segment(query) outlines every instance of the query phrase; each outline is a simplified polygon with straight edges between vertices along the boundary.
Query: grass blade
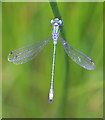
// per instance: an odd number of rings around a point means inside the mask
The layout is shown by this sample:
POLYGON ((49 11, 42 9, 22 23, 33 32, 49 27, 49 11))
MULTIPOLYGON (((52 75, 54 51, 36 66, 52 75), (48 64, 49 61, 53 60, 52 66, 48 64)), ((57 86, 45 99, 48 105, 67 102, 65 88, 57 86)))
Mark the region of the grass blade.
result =
MULTIPOLYGON (((66 110, 65 111, 66 107, 67 95, 67 91, 69 80, 69 74, 70 70, 68 69, 70 69, 68 59, 68 57, 65 53, 65 59, 66 69, 65 74, 66 72, 65 76, 64 85, 63 84, 62 95, 60 101, 61 101, 58 109, 57 114, 58 115, 61 117, 64 117, 65 112, 66 110)), ((50 5, 52 9, 55 19, 56 18, 62 19, 61 14, 59 11, 58 7, 56 2, 50 2, 50 5)), ((66 37, 64 27, 63 25, 60 29, 61 29, 60 32, 61 30, 61 35, 63 39, 67 40, 66 37)))

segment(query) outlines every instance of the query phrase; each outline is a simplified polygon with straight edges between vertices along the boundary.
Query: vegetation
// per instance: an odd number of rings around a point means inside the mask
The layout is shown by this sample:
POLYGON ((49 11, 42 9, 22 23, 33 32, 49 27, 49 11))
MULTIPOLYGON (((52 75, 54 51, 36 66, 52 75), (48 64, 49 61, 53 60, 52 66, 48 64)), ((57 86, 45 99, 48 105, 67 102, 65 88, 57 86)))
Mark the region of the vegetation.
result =
POLYGON ((3 39, 2 44, 2 63, 3 68, 2 73, 3 87, 3 117, 11 117, 19 118, 23 117, 28 118, 57 118, 61 117, 68 118, 101 118, 103 114, 102 112, 103 110, 103 73, 103 40, 102 42, 103 34, 103 22, 102 24, 103 16, 103 3, 75 3, 70 2, 49 3, 45 2, 23 3, 17 3, 7 2, 2 5, 3 9, 2 10, 3 13, 2 18, 2 35, 3 39), (29 62, 21 65, 16 65, 12 63, 8 62, 7 57, 10 52, 18 48, 45 38, 51 35, 53 29, 49 25, 51 18, 58 17, 62 17, 64 23, 64 27, 61 27, 61 32, 60 36, 67 40, 73 47, 84 53, 88 56, 94 61, 96 65, 96 69, 93 71, 89 71, 81 67, 75 63, 68 57, 59 41, 57 47, 55 68, 54 87, 54 100, 52 104, 49 104, 48 97, 48 93, 50 88, 51 72, 52 61, 53 51, 53 41, 49 42, 36 58, 29 62), (55 12, 58 10, 60 12, 55 12))

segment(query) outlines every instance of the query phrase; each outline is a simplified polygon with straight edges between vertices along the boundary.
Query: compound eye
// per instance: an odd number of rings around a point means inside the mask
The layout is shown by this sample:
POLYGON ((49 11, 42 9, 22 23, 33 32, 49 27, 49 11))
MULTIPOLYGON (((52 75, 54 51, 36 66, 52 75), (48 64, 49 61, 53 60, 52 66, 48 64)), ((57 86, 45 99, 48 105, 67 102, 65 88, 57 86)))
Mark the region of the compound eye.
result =
POLYGON ((61 25, 62 24, 62 20, 59 20, 59 24, 61 25))
POLYGON ((54 20, 52 18, 50 22, 52 25, 54 22, 54 20))

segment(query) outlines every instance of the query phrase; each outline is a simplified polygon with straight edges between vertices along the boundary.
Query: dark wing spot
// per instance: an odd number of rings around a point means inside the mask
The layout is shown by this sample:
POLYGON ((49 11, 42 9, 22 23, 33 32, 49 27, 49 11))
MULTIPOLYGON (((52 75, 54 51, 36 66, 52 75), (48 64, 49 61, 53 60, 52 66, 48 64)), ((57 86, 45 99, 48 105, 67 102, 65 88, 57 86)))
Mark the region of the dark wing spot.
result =
POLYGON ((13 54, 13 52, 9 53, 12 54, 13 54))
POLYGON ((15 56, 15 57, 16 58, 18 55, 15 56))
POLYGON ((91 59, 90 61, 93 63, 93 61, 91 59))

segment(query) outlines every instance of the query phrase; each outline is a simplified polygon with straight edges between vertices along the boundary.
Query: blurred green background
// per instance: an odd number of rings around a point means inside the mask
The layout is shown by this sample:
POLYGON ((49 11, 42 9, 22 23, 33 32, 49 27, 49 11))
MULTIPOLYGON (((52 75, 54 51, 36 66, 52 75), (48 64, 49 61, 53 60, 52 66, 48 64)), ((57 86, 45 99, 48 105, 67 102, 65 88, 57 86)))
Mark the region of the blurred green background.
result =
POLYGON ((2 81, 3 89, 3 97, 2 101, 3 117, 11 117, 19 118, 23 117, 27 118, 31 117, 32 118, 57 118, 61 117, 70 118, 99 118, 103 116, 103 71, 102 73, 103 65, 103 22, 102 24, 103 16, 103 3, 71 3, 73 2, 65 3, 58 3, 58 6, 63 19, 65 31, 68 43, 69 43, 75 48, 84 53, 88 56, 94 61, 96 65, 96 69, 93 71, 89 71, 81 67, 75 63, 68 57, 63 48, 60 42, 58 42, 56 56, 54 83, 54 100, 52 104, 49 104, 48 95, 50 86, 51 74, 52 61, 53 51, 53 41, 49 42, 36 58, 29 62, 21 65, 16 65, 12 63, 8 62, 7 57, 10 52, 18 48, 45 38, 51 35, 52 29, 49 25, 51 18, 54 18, 52 10, 48 2, 42 3, 43 2, 25 3, 15 3, 10 2, 6 3, 2 3, 2 33, 3 37, 2 46, 3 46, 2 51, 2 75, 3 83, 2 81), (67 77, 67 84, 65 89, 65 83, 67 77), (70 63, 66 63, 68 59, 70 63), (69 72, 66 71, 69 70, 69 72))

